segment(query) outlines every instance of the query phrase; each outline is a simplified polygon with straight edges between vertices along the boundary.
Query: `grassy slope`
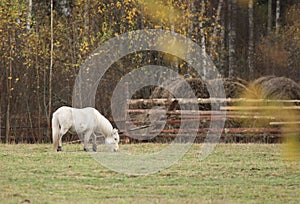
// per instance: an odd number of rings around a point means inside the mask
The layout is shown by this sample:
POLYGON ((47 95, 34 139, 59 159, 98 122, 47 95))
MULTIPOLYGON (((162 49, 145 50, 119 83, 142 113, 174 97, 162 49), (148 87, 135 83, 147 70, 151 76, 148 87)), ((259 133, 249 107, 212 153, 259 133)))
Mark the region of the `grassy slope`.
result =
MULTIPOLYGON (((129 176, 113 172, 101 166, 81 150, 81 145, 64 145, 66 152, 56 153, 50 145, 0 145, 0 203, 19 203, 27 200, 33 203, 112 203, 141 203, 146 201, 154 203, 198 203, 202 201, 210 203, 234 203, 238 202, 257 203, 300 203, 300 162, 288 162, 283 160, 280 154, 281 150, 280 145, 260 144, 220 144, 213 153, 205 160, 200 162, 197 157, 200 146, 196 145, 175 165, 157 174, 146 176, 129 176)), ((160 144, 139 144, 135 145, 123 145, 122 148, 139 152, 164 147, 160 144)))

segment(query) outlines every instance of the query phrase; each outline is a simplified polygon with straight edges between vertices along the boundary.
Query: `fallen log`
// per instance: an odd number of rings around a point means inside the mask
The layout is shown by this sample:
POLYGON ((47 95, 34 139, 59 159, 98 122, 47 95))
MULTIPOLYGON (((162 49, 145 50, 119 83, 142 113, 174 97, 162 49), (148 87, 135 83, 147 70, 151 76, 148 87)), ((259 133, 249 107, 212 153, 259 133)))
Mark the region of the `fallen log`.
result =
POLYGON ((221 105, 220 110, 227 111, 235 111, 239 110, 241 111, 248 110, 246 111, 256 110, 254 111, 263 110, 300 110, 300 106, 222 106, 221 105))
POLYGON ((230 103, 300 103, 300 100, 287 100, 283 99, 281 100, 263 99, 259 99, 239 98, 157 98, 155 99, 132 99, 128 100, 128 104, 131 105, 143 104, 146 105, 161 105, 170 104, 176 101, 181 104, 196 103, 200 104, 217 103, 225 103, 223 102, 230 103))

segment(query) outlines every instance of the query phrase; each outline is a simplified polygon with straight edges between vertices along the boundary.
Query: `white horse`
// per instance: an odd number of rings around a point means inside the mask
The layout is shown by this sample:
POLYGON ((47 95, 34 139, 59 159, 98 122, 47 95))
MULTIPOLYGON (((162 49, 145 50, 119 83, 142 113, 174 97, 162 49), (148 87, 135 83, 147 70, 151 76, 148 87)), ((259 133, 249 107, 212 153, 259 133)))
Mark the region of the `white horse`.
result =
POLYGON ((105 138, 105 143, 112 147, 112 151, 118 151, 119 147, 119 137, 118 130, 112 127, 112 126, 108 119, 107 119, 95 109, 90 107, 80 109, 64 106, 58 109, 53 113, 52 122, 52 136, 54 148, 57 148, 57 151, 62 151, 62 136, 69 132, 72 134, 84 135, 84 150, 88 151, 87 145, 91 135, 92 136, 93 142, 93 151, 97 151, 96 135, 103 135, 105 138))

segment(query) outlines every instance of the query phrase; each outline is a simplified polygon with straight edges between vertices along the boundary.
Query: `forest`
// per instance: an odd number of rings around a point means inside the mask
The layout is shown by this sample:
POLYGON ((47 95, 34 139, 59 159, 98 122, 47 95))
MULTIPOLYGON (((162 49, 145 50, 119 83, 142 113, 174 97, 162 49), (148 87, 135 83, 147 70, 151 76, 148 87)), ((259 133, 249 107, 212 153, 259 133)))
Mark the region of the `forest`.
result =
MULTIPOLYGON (((41 143, 51 141, 51 115, 59 107, 63 105, 72 105, 72 94, 75 80, 81 65, 91 54, 95 49, 108 40, 124 33, 137 30, 160 29, 174 32, 191 39, 205 50, 218 69, 223 78, 234 77, 249 81, 268 75, 283 76, 300 83, 300 0, 122 0, 1 0, 0 5, 0 128, 1 142, 17 142, 41 143)), ((166 53, 146 51, 131 54, 114 63, 101 81, 98 88, 103 91, 97 95, 96 108, 106 116, 111 117, 111 105, 100 101, 109 101, 115 86, 123 75, 144 65, 161 65, 169 67, 182 75, 188 75, 195 77, 185 61, 175 56, 170 56, 166 53)))

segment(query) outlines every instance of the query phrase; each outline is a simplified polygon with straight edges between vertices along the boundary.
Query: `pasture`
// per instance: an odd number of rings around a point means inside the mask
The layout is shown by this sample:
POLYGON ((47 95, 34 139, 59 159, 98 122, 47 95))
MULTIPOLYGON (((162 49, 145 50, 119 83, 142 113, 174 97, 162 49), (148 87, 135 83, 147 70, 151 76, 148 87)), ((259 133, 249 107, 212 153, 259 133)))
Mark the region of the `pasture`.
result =
MULTIPOLYGON (((130 176, 113 172, 99 164, 82 150, 82 144, 64 145, 64 152, 56 153, 50 144, 18 145, 8 145, 0 144, 0 181, 0 203, 138 203, 300 203, 300 161, 294 162, 284 160, 282 156, 282 144, 218 144, 214 152, 203 161, 198 161, 199 144, 194 144, 190 150, 179 162, 167 169, 155 174, 146 176, 130 176)), ((120 145, 120 149, 124 149, 136 153, 151 152, 164 147, 165 144, 148 144, 136 144, 120 145)))

